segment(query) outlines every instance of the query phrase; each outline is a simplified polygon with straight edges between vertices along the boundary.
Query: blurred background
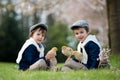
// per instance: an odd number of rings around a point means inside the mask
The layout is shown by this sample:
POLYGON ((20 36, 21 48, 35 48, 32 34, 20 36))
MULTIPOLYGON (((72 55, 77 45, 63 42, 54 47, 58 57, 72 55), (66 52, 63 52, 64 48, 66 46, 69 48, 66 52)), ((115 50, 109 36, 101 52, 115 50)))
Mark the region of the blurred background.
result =
POLYGON ((106 0, 0 0, 0 61, 9 62, 15 62, 17 57, 18 53, 26 39, 28 39, 28 35, 29 29, 32 25, 37 23, 40 22, 46 23, 49 27, 47 34, 47 37, 44 43, 43 43, 45 47, 45 52, 46 52, 55 46, 59 48, 57 55, 58 62, 64 62, 66 58, 61 52, 61 48, 64 44, 65 45, 72 47, 75 51, 76 49, 76 44, 78 43, 71 30, 70 29, 70 25, 71 25, 76 21, 82 19, 84 19, 88 21, 89 23, 91 34, 95 34, 100 42, 102 46, 109 46, 108 33, 108 24, 106 4, 106 0))

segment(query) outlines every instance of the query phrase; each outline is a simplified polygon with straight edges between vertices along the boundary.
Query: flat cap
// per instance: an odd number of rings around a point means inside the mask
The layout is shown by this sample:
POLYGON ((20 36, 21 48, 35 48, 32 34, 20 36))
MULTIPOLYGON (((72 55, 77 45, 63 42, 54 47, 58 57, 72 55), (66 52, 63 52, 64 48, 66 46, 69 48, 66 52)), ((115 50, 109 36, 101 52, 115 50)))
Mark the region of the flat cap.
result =
POLYGON ((72 24, 72 26, 70 28, 72 29, 76 27, 84 27, 89 28, 89 25, 87 21, 85 20, 79 20, 72 24))
POLYGON ((48 26, 46 24, 42 23, 38 23, 30 27, 29 31, 31 32, 37 28, 40 27, 46 30, 47 32, 48 26))

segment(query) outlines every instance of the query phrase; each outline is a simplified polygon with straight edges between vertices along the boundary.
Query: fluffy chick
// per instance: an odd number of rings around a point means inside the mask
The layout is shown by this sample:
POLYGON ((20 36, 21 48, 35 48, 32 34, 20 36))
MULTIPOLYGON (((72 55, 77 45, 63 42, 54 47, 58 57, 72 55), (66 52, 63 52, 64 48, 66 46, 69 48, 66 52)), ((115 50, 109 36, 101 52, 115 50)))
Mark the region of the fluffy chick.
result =
POLYGON ((50 61, 50 65, 49 68, 54 71, 58 70, 57 69, 56 65, 57 67, 57 59, 55 57, 57 54, 57 49, 58 51, 57 47, 53 47, 47 54, 47 55, 52 54, 53 56, 54 57, 49 60, 50 61))
POLYGON ((65 56, 70 57, 71 57, 73 53, 73 49, 69 47, 65 46, 62 46, 62 52, 65 56))
POLYGON ((83 55, 83 54, 78 51, 73 51, 73 54, 76 59, 80 62, 82 61, 83 55))
POLYGON ((66 46, 62 46, 62 53, 66 56, 68 57, 65 62, 69 61, 71 56, 73 55, 73 49, 71 48, 66 46))
POLYGON ((51 54, 55 56, 58 55, 56 53, 58 49, 56 48, 58 47, 54 47, 46 54, 51 54))

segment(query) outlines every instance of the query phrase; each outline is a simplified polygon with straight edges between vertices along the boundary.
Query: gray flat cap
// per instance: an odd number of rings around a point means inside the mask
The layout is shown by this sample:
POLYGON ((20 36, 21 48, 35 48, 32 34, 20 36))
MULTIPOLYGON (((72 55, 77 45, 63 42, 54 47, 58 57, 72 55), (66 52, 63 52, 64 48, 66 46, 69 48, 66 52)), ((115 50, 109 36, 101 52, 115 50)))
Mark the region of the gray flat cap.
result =
POLYGON ((40 27, 46 30, 47 32, 48 26, 46 24, 42 23, 38 23, 36 24, 32 26, 31 26, 29 31, 31 32, 38 27, 40 27))
POLYGON ((72 29, 78 27, 85 27, 89 28, 88 22, 85 20, 78 20, 80 21, 76 21, 75 24, 74 22, 70 28, 72 29))

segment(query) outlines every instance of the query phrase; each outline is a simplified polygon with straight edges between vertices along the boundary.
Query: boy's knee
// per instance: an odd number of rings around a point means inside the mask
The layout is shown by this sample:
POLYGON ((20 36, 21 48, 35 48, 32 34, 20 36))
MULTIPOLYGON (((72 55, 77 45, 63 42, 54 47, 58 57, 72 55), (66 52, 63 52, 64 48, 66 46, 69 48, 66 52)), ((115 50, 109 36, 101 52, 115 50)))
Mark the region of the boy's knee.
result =
POLYGON ((39 60, 33 64, 29 67, 29 70, 46 70, 47 66, 45 60, 41 59, 39 60))

